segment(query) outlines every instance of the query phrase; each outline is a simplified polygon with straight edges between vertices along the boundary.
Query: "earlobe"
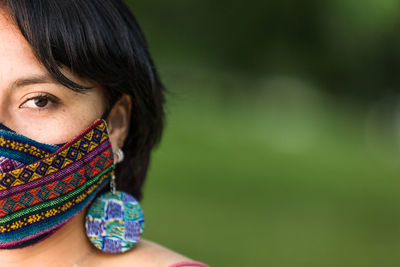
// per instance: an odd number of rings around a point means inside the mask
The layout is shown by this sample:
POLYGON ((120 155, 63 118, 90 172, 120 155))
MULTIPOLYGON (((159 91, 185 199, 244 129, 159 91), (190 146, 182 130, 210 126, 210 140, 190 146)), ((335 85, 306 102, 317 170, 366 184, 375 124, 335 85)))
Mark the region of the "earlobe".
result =
POLYGON ((122 148, 129 131, 131 111, 132 105, 132 101, 130 96, 124 93, 119 100, 115 103, 111 110, 109 115, 106 120, 108 125, 109 135, 112 147, 115 153, 119 148, 122 148))

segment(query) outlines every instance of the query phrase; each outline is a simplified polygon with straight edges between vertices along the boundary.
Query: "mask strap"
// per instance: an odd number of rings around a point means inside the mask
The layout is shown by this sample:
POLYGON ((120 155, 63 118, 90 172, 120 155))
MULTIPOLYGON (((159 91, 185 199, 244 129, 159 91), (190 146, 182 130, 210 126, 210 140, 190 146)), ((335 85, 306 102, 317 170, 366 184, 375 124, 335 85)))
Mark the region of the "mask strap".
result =
POLYGON ((102 113, 101 119, 106 120, 109 115, 111 111, 114 106, 112 105, 108 107, 103 114, 102 113))
POLYGON ((113 108, 117 102, 121 99, 122 95, 121 93, 116 93, 118 94, 113 93, 115 94, 111 94, 110 99, 111 100, 109 104, 107 109, 105 111, 101 117, 101 119, 106 120, 110 113, 113 108))

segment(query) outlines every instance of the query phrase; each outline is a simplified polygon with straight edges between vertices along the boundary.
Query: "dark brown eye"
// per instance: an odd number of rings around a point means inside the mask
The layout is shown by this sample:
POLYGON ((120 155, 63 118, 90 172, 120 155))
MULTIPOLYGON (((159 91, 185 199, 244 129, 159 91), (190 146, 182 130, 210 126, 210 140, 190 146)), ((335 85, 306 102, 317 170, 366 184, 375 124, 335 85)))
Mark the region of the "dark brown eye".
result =
POLYGON ((60 100, 56 97, 52 95, 42 93, 44 94, 37 95, 30 98, 20 105, 20 108, 29 108, 39 110, 47 109, 51 108, 55 108, 60 104, 60 100))
POLYGON ((48 102, 49 102, 48 98, 44 97, 38 97, 34 99, 34 104, 38 107, 42 107, 40 108, 47 106, 48 102))

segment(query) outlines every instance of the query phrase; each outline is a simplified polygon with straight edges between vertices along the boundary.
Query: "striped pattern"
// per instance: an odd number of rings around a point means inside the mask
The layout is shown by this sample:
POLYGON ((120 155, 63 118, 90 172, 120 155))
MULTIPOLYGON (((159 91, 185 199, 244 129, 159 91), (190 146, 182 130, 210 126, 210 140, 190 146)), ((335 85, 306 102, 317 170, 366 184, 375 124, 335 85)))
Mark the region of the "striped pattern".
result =
POLYGON ((54 145, 45 144, 37 142, 31 139, 18 134, 14 132, 9 131, 2 129, 0 132, 0 156, 18 161, 26 165, 33 163, 55 152, 59 148, 54 145))
MULTIPOLYGON (((8 157, 18 156, 22 153, 31 153, 34 157, 38 156, 43 158, 37 161, 16 169, 0 174, 0 247, 22 247, 24 243, 29 244, 34 240, 61 227, 70 219, 84 209, 93 199, 97 193, 108 183, 113 171, 113 156, 105 123, 100 119, 72 141, 52 153, 53 147, 35 143, 20 136, 17 141, 21 143, 26 142, 29 149, 21 150, 21 145, 11 145, 7 148, 8 157)), ((4 144, 13 144, 13 140, 8 141, 3 134, 0 138, 0 147, 2 147, 1 137, 5 140, 4 144)))
MULTIPOLYGON (((32 182, 40 178, 45 177, 57 172, 81 159, 85 155, 90 152, 100 144, 108 139, 108 133, 107 135, 105 124, 101 123, 94 128, 87 132, 79 138, 67 144, 57 152, 43 158, 40 161, 27 165, 23 168, 16 169, 6 173, 0 174, 0 191, 32 182)), ((31 149, 26 152, 33 151, 37 155, 35 149, 31 149)))

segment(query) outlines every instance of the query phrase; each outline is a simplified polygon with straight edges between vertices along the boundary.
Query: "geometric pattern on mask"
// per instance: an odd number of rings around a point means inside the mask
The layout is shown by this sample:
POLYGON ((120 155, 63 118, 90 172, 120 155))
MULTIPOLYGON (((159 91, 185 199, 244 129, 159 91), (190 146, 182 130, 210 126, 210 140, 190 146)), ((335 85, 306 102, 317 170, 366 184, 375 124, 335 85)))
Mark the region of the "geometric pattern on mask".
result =
MULTIPOLYGON (((35 213, 30 214, 22 218, 12 221, 8 223, 0 223, 0 233, 5 233, 14 231, 50 218, 61 214, 76 205, 85 200, 87 197, 89 195, 103 183, 105 179, 109 178, 111 174, 107 173, 102 175, 99 175, 99 179, 93 180, 97 183, 87 185, 84 191, 78 191, 82 194, 78 194, 67 201, 58 206, 53 207, 49 209, 39 211, 35 213)), ((2 240, 2 236, 0 236, 0 241, 5 242, 2 240)))
POLYGON ((9 172, 0 174, 0 191, 3 190, 28 183, 52 174, 81 159, 86 154, 94 149, 102 142, 108 138, 108 136, 105 123, 100 123, 92 130, 83 135, 78 137, 65 146, 68 146, 39 161, 25 166, 24 168, 20 168, 9 172))
POLYGON ((19 193, 6 198, 0 199, 0 217, 2 217, 15 212, 21 209, 29 207, 60 196, 76 189, 101 172, 113 163, 110 158, 110 151, 106 150, 99 156, 93 159, 88 165, 76 172, 69 175, 62 179, 51 182, 40 187, 36 187, 19 193))
POLYGON ((1 197, 0 218, 0 247, 10 247, 19 246, 39 236, 57 229, 86 207, 93 199, 99 190, 108 184, 114 168, 112 151, 105 123, 99 120, 80 135, 57 151, 46 158, 18 169, 0 175, 2 179, 0 183, 3 188, 0 192, 1 197), (7 180, 10 172, 15 179, 9 185, 7 180))

